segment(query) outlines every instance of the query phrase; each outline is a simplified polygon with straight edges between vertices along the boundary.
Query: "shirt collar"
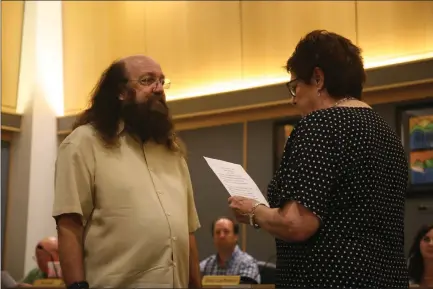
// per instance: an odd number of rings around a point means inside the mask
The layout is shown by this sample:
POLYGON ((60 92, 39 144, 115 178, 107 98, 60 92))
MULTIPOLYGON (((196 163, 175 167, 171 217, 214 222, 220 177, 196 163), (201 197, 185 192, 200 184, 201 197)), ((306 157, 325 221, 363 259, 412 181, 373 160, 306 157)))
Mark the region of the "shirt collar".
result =
POLYGON ((232 257, 232 258, 236 256, 241 253, 241 251, 238 245, 237 244, 233 252, 232 257))
MULTIPOLYGON (((233 251, 232 256, 226 261, 226 265, 227 264, 231 261, 235 259, 241 252, 241 251, 238 245, 236 245, 233 251)), ((219 254, 218 253, 215 255, 216 259, 214 259, 218 262, 219 258, 219 254)))

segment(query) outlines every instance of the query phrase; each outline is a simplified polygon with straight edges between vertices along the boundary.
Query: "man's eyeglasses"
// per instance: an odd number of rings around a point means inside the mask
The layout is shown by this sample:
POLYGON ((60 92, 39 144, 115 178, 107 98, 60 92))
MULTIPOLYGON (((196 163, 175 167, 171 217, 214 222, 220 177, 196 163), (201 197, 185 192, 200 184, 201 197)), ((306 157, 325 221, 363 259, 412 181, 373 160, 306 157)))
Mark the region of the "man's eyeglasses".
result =
POLYGON ((146 77, 136 80, 130 80, 132 81, 136 81, 141 85, 147 87, 154 85, 159 83, 165 89, 169 89, 170 87, 171 81, 167 79, 163 78, 159 79, 158 78, 149 76, 150 77, 146 77))
POLYGON ((298 82, 298 78, 297 80, 296 78, 292 80, 287 83, 286 84, 287 87, 291 95, 294 97, 296 96, 296 90, 298 82))

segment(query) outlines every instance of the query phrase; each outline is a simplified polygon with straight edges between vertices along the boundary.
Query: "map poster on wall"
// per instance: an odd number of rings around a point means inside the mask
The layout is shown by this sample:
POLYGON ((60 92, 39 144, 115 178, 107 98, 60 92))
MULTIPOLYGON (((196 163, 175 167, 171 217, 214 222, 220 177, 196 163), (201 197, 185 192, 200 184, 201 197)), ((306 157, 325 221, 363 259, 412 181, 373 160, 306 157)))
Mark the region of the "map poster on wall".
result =
POLYGON ((409 155, 411 179, 411 183, 415 185, 422 184, 433 184, 433 113, 426 115, 409 117, 409 145, 410 151, 409 155))
POLYGON ((431 104, 416 108, 407 108, 400 111, 400 120, 402 141, 406 151, 409 164, 409 193, 425 193, 433 195, 433 103, 431 104))

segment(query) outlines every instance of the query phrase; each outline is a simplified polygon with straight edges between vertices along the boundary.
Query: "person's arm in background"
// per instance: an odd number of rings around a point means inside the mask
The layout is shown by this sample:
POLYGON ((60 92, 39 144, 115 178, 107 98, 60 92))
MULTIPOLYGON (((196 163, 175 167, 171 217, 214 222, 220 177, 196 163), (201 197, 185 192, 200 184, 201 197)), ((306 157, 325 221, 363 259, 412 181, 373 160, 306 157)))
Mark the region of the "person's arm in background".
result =
POLYGON ((189 238, 189 253, 190 251, 189 260, 189 279, 190 287, 196 288, 200 288, 201 286, 201 275, 200 270, 198 253, 196 241, 194 234, 195 233, 190 233, 189 238))
POLYGON ((16 285, 17 288, 26 287, 33 287, 33 283, 37 280, 42 279, 44 279, 43 272, 38 268, 34 268, 34 269, 27 273, 27 275, 18 283, 16 285))
POLYGON ((62 270, 62 276, 66 285, 69 286, 74 283, 85 282, 86 278, 84 268, 84 258, 83 254, 84 246, 83 241, 84 222, 89 219, 93 208, 93 200, 92 193, 94 174, 94 159, 93 152, 90 141, 82 136, 80 136, 79 145, 71 142, 62 143, 59 149, 56 163, 55 180, 55 194, 53 214, 57 224, 59 254, 59 258, 62 270))
POLYGON ((194 198, 191 180, 188 168, 185 159, 182 159, 183 170, 184 174, 184 181, 186 182, 187 192, 188 216, 189 240, 189 286, 195 288, 201 288, 201 277, 199 261, 199 257, 197 247, 196 239, 193 233, 200 228, 200 224, 197 213, 194 198))
POLYGON ((57 217, 58 247, 64 283, 68 286, 76 282, 81 282, 85 280, 85 275, 83 265, 83 226, 81 220, 81 216, 77 214, 64 214, 57 217))

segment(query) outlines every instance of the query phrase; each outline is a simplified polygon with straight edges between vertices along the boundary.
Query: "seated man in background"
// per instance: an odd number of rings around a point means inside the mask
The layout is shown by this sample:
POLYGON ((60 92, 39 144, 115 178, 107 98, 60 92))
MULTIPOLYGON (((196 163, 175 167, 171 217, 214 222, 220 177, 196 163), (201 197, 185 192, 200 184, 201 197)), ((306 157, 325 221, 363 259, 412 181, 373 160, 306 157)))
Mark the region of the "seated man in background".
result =
MULTIPOLYGON (((33 284, 36 280, 47 279, 49 275, 48 273, 49 271, 48 262, 59 262, 58 247, 57 237, 47 237, 40 241, 37 245, 35 249, 35 255, 36 261, 38 266, 30 271, 23 279, 18 285, 18 287, 28 287, 33 284)), ((60 278, 61 272, 55 272, 55 275, 60 278)), ((53 263, 53 265, 54 271, 56 267, 53 263)))
POLYGON ((243 279, 249 279, 258 283, 260 283, 260 276, 257 262, 253 257, 242 251, 237 244, 238 239, 239 227, 232 219, 225 217, 220 217, 212 223, 212 234, 217 253, 208 257, 200 263, 200 268, 202 275, 239 275, 243 279))

